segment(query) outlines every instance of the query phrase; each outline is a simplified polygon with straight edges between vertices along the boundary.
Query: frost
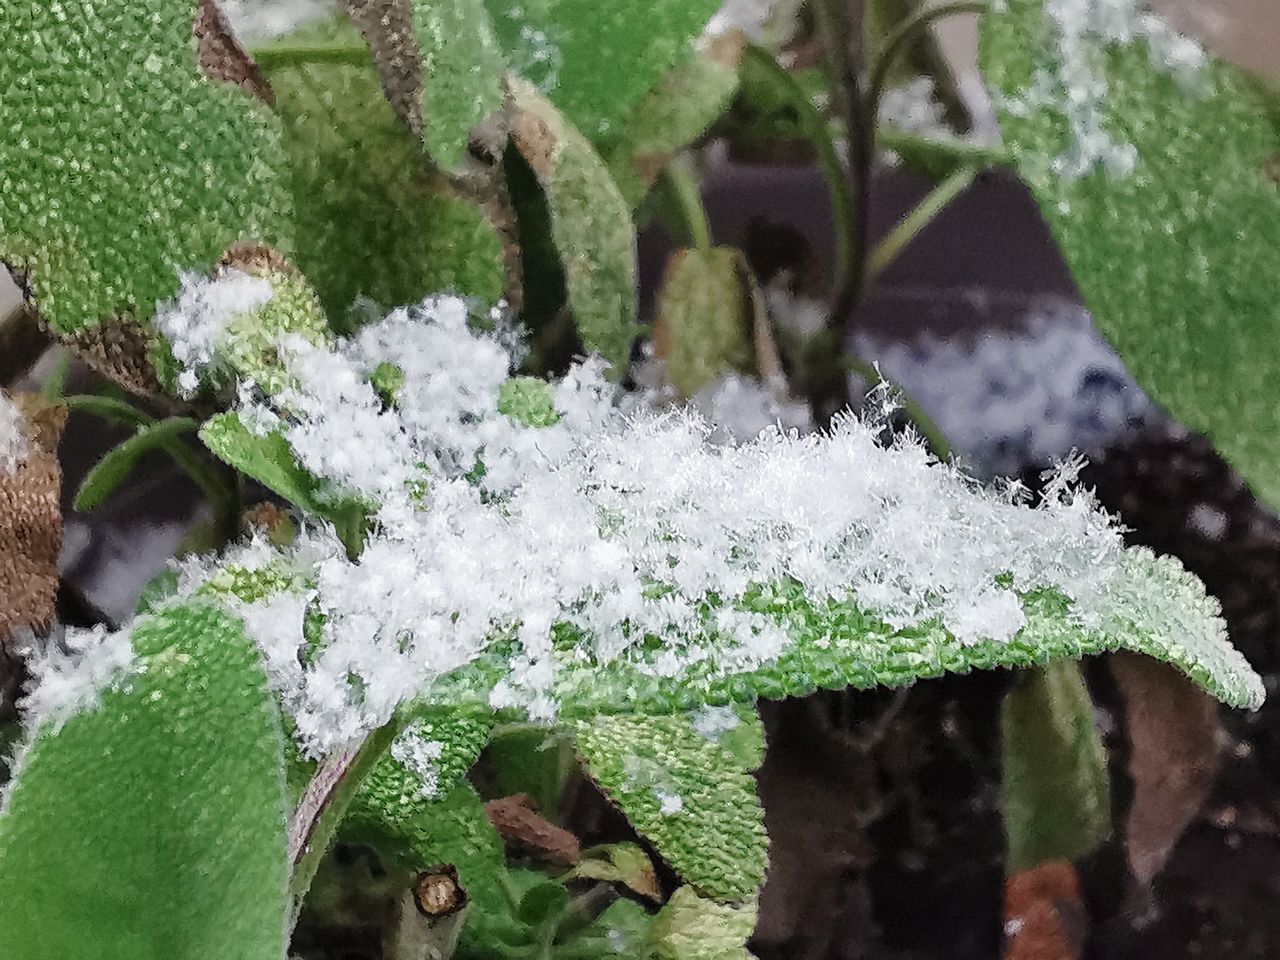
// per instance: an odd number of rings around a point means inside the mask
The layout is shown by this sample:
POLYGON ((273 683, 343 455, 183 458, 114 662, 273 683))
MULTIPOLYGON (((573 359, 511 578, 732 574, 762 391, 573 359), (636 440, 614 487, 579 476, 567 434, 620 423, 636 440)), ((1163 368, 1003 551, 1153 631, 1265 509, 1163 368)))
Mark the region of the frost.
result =
POLYGON ((220 5, 237 35, 242 41, 256 41, 270 39, 282 36, 305 24, 329 18, 337 12, 337 4, 332 0, 220 0, 220 5))
POLYGON ((1198 43, 1177 33, 1158 15, 1144 11, 1138 0, 1045 0, 1045 11, 1052 29, 1055 60, 1050 70, 1038 69, 1030 88, 1017 97, 1002 97, 1001 106, 1014 116, 1027 116, 1035 110, 1047 108, 1060 113, 1070 128, 1070 141, 1065 152, 1053 161, 1052 171, 1068 180, 1081 178, 1100 168, 1119 178, 1133 172, 1138 159, 1136 147, 1106 128, 1108 83, 1104 69, 1107 50, 1116 45, 1129 45, 1140 40, 1147 42, 1151 65, 1172 75, 1192 93, 1199 87, 1206 55, 1198 43))
MULTIPOLYGON (((909 439, 882 447, 879 430, 845 415, 827 432, 804 435, 768 426, 751 442, 715 444, 715 427, 693 408, 621 410, 601 360, 584 360, 550 388, 557 419, 545 427, 526 426, 498 411, 512 358, 487 329, 494 319, 455 297, 442 296, 394 313, 330 348, 285 338, 278 351, 294 385, 268 397, 245 391, 249 407, 273 416, 304 466, 369 501, 374 522, 359 561, 351 562, 331 529, 305 525, 295 546, 280 552, 252 542, 222 564, 281 569, 282 590, 233 602, 262 647, 274 685, 295 717, 298 737, 308 753, 319 755, 388 720, 397 706, 501 640, 513 643, 505 677, 495 680, 490 704, 548 720, 560 709, 553 692, 562 663, 575 661, 607 664, 641 644, 661 644, 645 669, 676 677, 695 665, 723 677, 773 662, 792 641, 777 619, 752 609, 748 598, 763 585, 795 584, 812 604, 850 600, 897 628, 939 621, 962 640, 1009 641, 1022 624, 1020 593, 1049 587, 1073 599, 1072 616, 1088 627, 1122 616, 1135 597, 1115 588, 1133 579, 1119 534, 1089 495, 1074 488, 1072 467, 1050 484, 1044 504, 1032 510, 1015 493, 989 492, 909 439), (386 362, 405 373, 394 404, 387 406, 367 381, 386 362)), ((184 590, 228 575, 195 563, 185 570, 184 590)))
POLYGON ((883 123, 892 124, 907 132, 915 133, 930 139, 939 140, 956 139, 955 134, 946 120, 944 108, 937 98, 933 78, 921 76, 913 78, 904 85, 889 88, 884 91, 880 101, 878 119, 883 123))
POLYGON ((28 447, 24 417, 19 407, 2 392, 0 392, 0 473, 13 473, 27 457, 28 447))
POLYGON ((738 728, 741 723, 741 719, 735 709, 731 706, 708 706, 700 709, 691 716, 691 725, 696 732, 707 740, 715 741, 725 734, 738 728))
POLYGON ((673 816, 682 812, 684 808, 683 798, 678 794, 659 788, 654 791, 660 805, 659 811, 662 816, 673 816))
POLYGON ((779 428, 785 432, 796 431, 807 433, 814 428, 808 404, 788 398, 783 384, 771 385, 737 374, 729 374, 703 388, 690 400, 691 405, 714 429, 710 436, 711 442, 748 441, 773 428, 779 428))
POLYGON ((30 679, 22 705, 28 729, 34 730, 46 723, 53 723, 56 728, 77 712, 91 708, 99 702, 100 694, 127 675, 134 663, 133 649, 126 631, 110 631, 101 626, 88 629, 68 628, 60 638, 56 636, 39 642, 29 642, 22 651, 26 657, 30 679))
POLYGON ((174 302, 158 306, 154 319, 157 331, 170 342, 174 358, 181 369, 177 381, 180 394, 191 397, 198 388, 203 373, 215 366, 215 361, 226 347, 227 328, 238 316, 258 308, 270 301, 273 294, 271 283, 231 269, 214 279, 195 273, 182 274, 180 293, 174 302))
POLYGON ((393 741, 390 748, 391 757, 419 779, 421 795, 428 799, 436 798, 439 791, 439 769, 437 765, 444 751, 444 743, 426 738, 422 722, 418 721, 405 728, 393 741))
POLYGON ((762 44, 772 49, 780 48, 796 33, 797 17, 801 3, 796 0, 725 0, 704 29, 704 36, 708 38, 720 37, 739 30, 751 43, 762 44))

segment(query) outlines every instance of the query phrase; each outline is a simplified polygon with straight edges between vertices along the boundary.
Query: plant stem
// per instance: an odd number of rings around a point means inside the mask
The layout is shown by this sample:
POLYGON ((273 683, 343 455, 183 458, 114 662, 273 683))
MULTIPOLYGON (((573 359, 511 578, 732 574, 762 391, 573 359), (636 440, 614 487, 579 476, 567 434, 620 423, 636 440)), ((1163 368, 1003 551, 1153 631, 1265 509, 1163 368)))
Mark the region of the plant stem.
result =
POLYGON ((262 68, 268 70, 276 67, 316 63, 343 64, 362 66, 368 64, 370 57, 369 49, 364 44, 336 43, 303 43, 279 42, 255 48, 250 51, 251 58, 262 68))
POLYGON ((833 141, 829 124, 793 75, 781 65, 770 51, 755 45, 748 45, 744 54, 762 68, 773 83, 775 90, 786 97, 796 111, 801 125, 817 153, 817 159, 828 190, 835 232, 835 275, 832 289, 843 289, 852 263, 855 228, 853 196, 842 164, 833 141))
POLYGON ((955 2, 922 9, 899 24, 887 35, 880 54, 871 72, 867 95, 867 111, 872 120, 877 116, 883 91, 895 60, 918 35, 936 21, 954 15, 966 13, 982 13, 986 8, 986 4, 979 2, 955 2))
POLYGON ((663 207, 674 222, 668 225, 674 230, 682 231, 685 245, 700 250, 711 249, 712 243, 709 223, 702 201, 698 183, 691 170, 688 161, 682 157, 674 157, 660 176, 660 187, 665 201, 663 207))
POLYGON ((858 61, 862 45, 846 0, 818 0, 813 5, 816 22, 824 44, 830 89, 839 114, 844 122, 849 154, 847 173, 853 220, 852 237, 842 275, 842 281, 833 290, 830 303, 830 323, 843 324, 861 299, 866 256, 870 179, 874 142, 874 115, 866 115, 867 102, 862 95, 858 61))
POLYGON ((943 431, 929 415, 894 381, 886 377, 872 364, 851 354, 844 357, 844 363, 848 369, 874 384, 886 384, 900 400, 902 409, 930 450, 939 461, 949 461, 953 456, 953 450, 943 431))
POLYGON ((879 241, 869 254, 865 270, 865 281, 868 286, 874 283, 879 276, 930 222, 972 183, 978 172, 971 167, 962 167, 953 172, 933 189, 893 230, 879 241))

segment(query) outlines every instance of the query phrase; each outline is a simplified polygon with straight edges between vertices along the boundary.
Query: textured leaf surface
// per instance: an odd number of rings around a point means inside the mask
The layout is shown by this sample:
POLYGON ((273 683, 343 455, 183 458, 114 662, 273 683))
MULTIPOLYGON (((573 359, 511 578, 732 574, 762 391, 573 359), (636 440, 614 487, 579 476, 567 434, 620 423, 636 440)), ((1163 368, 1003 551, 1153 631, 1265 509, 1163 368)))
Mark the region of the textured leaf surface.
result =
MULTIPOLYGON (((428 180, 419 144, 387 103, 371 58, 368 62, 308 64, 269 61, 268 74, 275 89, 291 163, 298 232, 294 260, 315 287, 332 320, 340 325, 355 299, 363 295, 386 307, 416 302, 429 293, 450 289, 491 302, 501 297, 504 285, 500 241, 477 206, 443 193, 428 180)), ((341 20, 302 30, 292 40, 321 43, 341 41, 360 43, 353 28, 341 20)))
POLYGON ((436 785, 434 791, 395 743, 370 771, 350 806, 339 833, 344 840, 369 844, 405 869, 416 871, 444 864, 454 865, 476 913, 504 909, 500 881, 504 863, 503 845, 485 814, 483 802, 464 777, 486 742, 492 726, 487 717, 454 716, 444 711, 421 711, 409 722, 421 739, 441 745, 438 756, 433 762, 436 785))
POLYGON ((1022 672, 1002 704, 1003 816, 1007 838, 1009 872, 1023 871, 1052 860, 1072 860, 1090 853, 1109 836, 1111 829, 1108 776, 1105 753, 1095 724, 1093 704, 1076 663, 1062 661, 1022 672))
POLYGON ((735 907, 700 898, 689 886, 677 889, 668 902, 655 918, 649 933, 654 960, 751 960, 745 944, 755 927, 756 911, 754 905, 735 907))
POLYGON ((592 0, 535 0, 514 4, 499 0, 485 0, 511 68, 538 88, 563 112, 569 121, 593 140, 614 133, 630 108, 674 66, 692 54, 692 42, 719 6, 719 0, 614 0, 604 5, 592 0))
POLYGON ((279 722, 256 649, 235 619, 208 604, 188 604, 139 622, 131 637, 139 670, 102 696, 102 705, 70 717, 59 730, 48 724, 38 731, 0 821, 0 923, 9 955, 36 960, 88 955, 105 960, 192 960, 214 957, 278 960, 284 949, 286 896, 285 823, 286 805, 279 722))
POLYGON ((674 154, 697 140, 725 110, 738 87, 737 62, 741 55, 740 42, 721 40, 707 52, 700 52, 674 69, 634 106, 602 151, 620 191, 632 208, 638 205, 674 154))
POLYGON ((276 123, 266 106, 241 90, 200 76, 193 32, 197 3, 156 0, 126 3, 109 0, 68 0, 55 8, 29 3, 6 3, 0 53, 0 127, 7 131, 0 143, 0 258, 27 273, 40 314, 57 333, 73 334, 120 312, 149 317, 157 300, 169 297, 177 286, 176 270, 208 266, 233 242, 249 236, 287 247, 291 232, 286 188, 281 178, 285 160, 276 123))
POLYGON ((545 193, 552 223, 552 236, 564 268, 568 300, 584 344, 610 361, 618 373, 626 369, 632 343, 637 333, 635 239, 629 208, 592 145, 534 89, 523 81, 512 79, 509 85, 514 108, 512 139, 545 193))
POLYGON ((687 715, 658 717, 602 717, 576 724, 579 750, 590 773, 638 830, 689 885, 708 896, 725 901, 752 897, 763 883, 767 854, 767 841, 755 782, 734 755, 694 730, 687 715))
MULTIPOLYGON (((1265 697, 1260 678, 1225 638, 1218 620, 1214 637, 1205 636, 1205 622, 1217 617, 1218 605, 1177 561, 1136 548, 1129 550, 1125 580, 1115 590, 1125 601, 1126 611, 1098 629, 1085 629, 1069 620, 1069 602, 1049 592, 1023 598, 1028 624, 1009 642, 960 643, 935 622, 897 631, 849 601, 811 606, 795 586, 782 585, 756 593, 750 608, 777 620, 791 636, 791 643, 776 661, 735 672, 692 657, 676 672, 658 667, 666 648, 652 645, 603 665, 574 657, 563 660, 553 690, 564 715, 695 709, 702 705, 801 695, 820 689, 895 687, 951 672, 1033 665, 1125 648, 1173 664, 1211 694, 1229 705, 1257 708, 1265 697), (1169 605, 1161 610, 1147 609, 1149 597, 1165 595, 1169 605)), ((507 650, 497 650, 447 677, 428 692, 434 702, 487 702, 488 690, 505 675, 507 650)), ((566 630, 564 648, 574 647, 566 630)))
POLYGON ((1280 391, 1280 365, 1275 362, 1274 330, 1280 314, 1280 196, 1272 165, 1280 135, 1262 100, 1237 70, 1211 60, 1187 81, 1152 63, 1166 56, 1142 40, 1110 46, 1094 63, 1093 78, 1106 81, 1099 121, 1103 133, 1137 149, 1133 172, 1117 176, 1099 167, 1074 179, 1056 174, 1053 161, 1069 156, 1071 137, 1061 107, 1027 95, 1037 71, 1056 72, 1064 49, 1041 0, 1009 0, 1000 13, 987 13, 982 26, 982 65, 987 81, 996 91, 1002 131, 1019 170, 1035 193, 1100 329, 1112 342, 1139 383, 1185 425, 1208 434, 1263 498, 1280 503, 1280 408, 1272 401, 1280 391))
POLYGON ((671 254, 658 295, 653 334, 655 352, 666 361, 669 380, 682 397, 689 397, 729 372, 754 375, 755 367, 751 336, 753 320, 746 263, 740 251, 727 246, 707 249, 684 249, 671 254))

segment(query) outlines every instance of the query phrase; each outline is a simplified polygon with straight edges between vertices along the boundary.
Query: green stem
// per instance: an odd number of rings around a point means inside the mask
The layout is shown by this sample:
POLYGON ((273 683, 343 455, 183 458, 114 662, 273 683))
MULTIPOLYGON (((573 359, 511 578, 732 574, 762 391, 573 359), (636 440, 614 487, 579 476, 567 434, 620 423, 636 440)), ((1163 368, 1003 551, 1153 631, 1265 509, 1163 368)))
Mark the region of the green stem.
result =
MULTIPOLYGON (((158 445, 197 485, 214 508, 220 530, 234 529, 238 519, 237 493, 223 481, 215 468, 200 457, 180 439, 173 437, 158 445)), ((67 407, 72 412, 82 412, 123 423, 136 429, 157 423, 153 417, 125 402, 114 398, 95 395, 71 395, 59 398, 58 403, 67 407)), ((193 420, 189 422, 192 429, 198 428, 199 423, 193 420)))
POLYGON ((879 241, 869 254, 865 271, 865 282, 869 287, 893 261, 930 222, 972 183, 978 173, 971 167, 962 167, 953 172, 940 183, 888 234, 879 241))
POLYGON ((281 67, 320 63, 360 66, 368 65, 370 58, 368 47, 363 44, 338 43, 303 43, 279 42, 251 49, 250 55, 257 64, 265 70, 281 67))
POLYGON ((748 45, 744 55, 759 66, 772 82, 775 91, 785 96, 795 111, 806 136, 816 150, 818 163, 828 189, 835 233, 835 268, 834 289, 843 289, 854 257, 852 253, 855 239, 854 204, 852 192, 832 138, 830 126, 795 77, 779 64, 772 52, 755 45, 748 45))
POLYGON ((899 24, 887 35, 879 56, 872 69, 867 96, 868 114, 873 120, 877 116, 882 95, 895 60, 919 34, 938 20, 962 13, 982 13, 986 8, 986 4, 979 2, 956 2, 923 9, 899 24))
POLYGON ((660 176, 660 187, 665 201, 664 208, 673 222, 669 226, 682 232, 686 246, 705 251, 711 248, 712 242, 709 223, 701 198, 700 189, 687 160, 681 157, 674 157, 660 176))
POLYGON ((901 408, 935 457, 941 461, 949 461, 953 455, 952 447, 941 429, 931 417, 894 381, 884 376, 873 364, 853 355, 847 355, 842 359, 847 369, 857 373, 869 382, 876 385, 884 384, 891 388, 901 403, 901 408))

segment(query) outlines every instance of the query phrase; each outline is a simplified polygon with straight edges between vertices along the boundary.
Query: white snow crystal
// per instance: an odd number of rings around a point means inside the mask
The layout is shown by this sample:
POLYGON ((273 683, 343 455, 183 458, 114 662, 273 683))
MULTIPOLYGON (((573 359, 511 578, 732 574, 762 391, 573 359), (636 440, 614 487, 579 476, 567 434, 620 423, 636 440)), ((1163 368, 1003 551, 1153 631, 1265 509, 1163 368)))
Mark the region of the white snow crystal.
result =
POLYGON ((32 730, 48 721, 59 727, 71 715, 94 706, 102 693, 128 673, 133 664, 133 651, 127 630, 114 631, 98 626, 90 629, 73 628, 38 642, 31 638, 22 646, 31 678, 22 705, 27 726, 32 730))
POLYGON ((419 779, 421 796, 433 800, 439 793, 439 770, 437 764, 443 754, 444 746, 441 742, 427 739, 421 721, 408 725, 393 741, 390 748, 391 756, 419 779))
POLYGON ((265 40, 282 36, 305 24, 331 17, 337 12, 338 6, 335 0, 220 0, 220 4, 238 38, 246 42, 265 40))
POLYGON ((997 98, 1004 109, 1015 116, 1026 116, 1038 109, 1056 110, 1068 123, 1071 138, 1067 150, 1053 161, 1052 171, 1068 180, 1084 177, 1100 167, 1116 178, 1130 175, 1139 159, 1135 146, 1116 135, 1105 121, 1105 107, 1109 90, 1104 64, 1107 50, 1116 45, 1128 45, 1141 40, 1147 43, 1151 65, 1176 77, 1190 93, 1196 91, 1202 80, 1201 70, 1206 58, 1203 49, 1193 40, 1181 36, 1158 15, 1145 11, 1139 0, 1046 0, 1045 10, 1054 32, 1056 59, 1051 70, 1037 70, 1030 88, 1019 94, 997 98))
MULTIPOLYGON (((1124 552, 1120 536, 1088 495, 1060 481, 1036 510, 1003 493, 984 490, 953 467, 938 464, 913 440, 882 447, 877 430, 845 415, 826 433, 787 432, 775 423, 745 443, 712 444, 715 428, 693 408, 621 410, 599 359, 583 361, 549 389, 559 422, 535 429, 498 413, 498 395, 512 361, 496 338, 475 328, 466 302, 443 295, 392 315, 331 348, 286 340, 279 351, 296 386, 249 403, 269 409, 304 466, 374 505, 373 528, 354 563, 329 529, 305 525, 296 545, 267 559, 263 545, 249 545, 247 564, 271 562, 295 571, 292 600, 276 596, 236 606, 264 650, 271 679, 295 718, 300 744, 317 757, 380 724, 437 677, 470 661, 501 637, 515 641, 506 676, 492 691, 492 706, 522 708, 537 720, 556 716, 556 677, 565 658, 607 664, 649 638, 666 645, 649 670, 676 676, 694 663, 723 676, 771 663, 791 641, 779 622, 748 608, 747 597, 763 585, 795 583, 812 603, 849 599, 898 628, 938 619, 962 640, 1007 641, 1022 624, 1018 592, 1051 587, 1074 599, 1077 619, 1091 625, 1106 617, 1124 552), (386 408, 364 378, 387 362, 406 374, 395 404, 386 408), (301 636, 307 611, 319 618, 314 649, 301 636), (553 650, 553 631, 576 642, 553 650)), ((189 590, 216 573, 205 565, 184 577, 189 590)))
POLYGON ((741 720, 735 708, 731 706, 705 706, 694 712, 691 717, 691 725, 696 732, 707 740, 716 741, 723 735, 740 727, 741 720))
POLYGON ((664 816, 673 816, 682 812, 684 808, 684 801, 680 795, 658 787, 654 792, 660 804, 659 813, 664 816))
POLYGON ((0 391, 0 473, 13 473, 25 459, 28 452, 28 442, 25 430, 25 420, 19 407, 4 393, 0 391))

